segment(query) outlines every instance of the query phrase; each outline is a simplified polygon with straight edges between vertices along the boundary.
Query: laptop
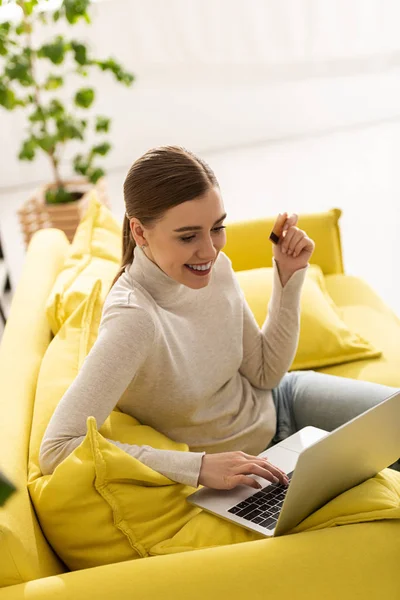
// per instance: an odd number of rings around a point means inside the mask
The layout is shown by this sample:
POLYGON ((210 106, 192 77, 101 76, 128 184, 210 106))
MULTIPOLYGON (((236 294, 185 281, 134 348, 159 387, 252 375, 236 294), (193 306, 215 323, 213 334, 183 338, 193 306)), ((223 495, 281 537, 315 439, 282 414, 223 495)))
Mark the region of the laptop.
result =
POLYGON ((306 427, 259 454, 286 473, 289 479, 289 485, 271 482, 257 475, 250 475, 264 487, 258 491, 241 483, 231 490, 216 490, 205 486, 185 498, 188 502, 225 519, 269 537, 282 535, 291 530, 312 513, 338 495, 372 477, 398 460, 400 456, 400 391, 396 391, 393 395, 339 427, 330 432, 311 426, 306 427))

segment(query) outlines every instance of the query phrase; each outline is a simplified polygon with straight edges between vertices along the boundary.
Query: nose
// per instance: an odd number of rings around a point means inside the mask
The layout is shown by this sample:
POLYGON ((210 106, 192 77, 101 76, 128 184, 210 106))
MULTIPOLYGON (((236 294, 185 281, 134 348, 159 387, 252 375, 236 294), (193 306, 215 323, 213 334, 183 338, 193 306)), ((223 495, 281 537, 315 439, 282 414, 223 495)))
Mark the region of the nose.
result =
POLYGON ((204 241, 201 245, 199 252, 198 251, 199 261, 205 263, 214 260, 217 254, 217 250, 214 245, 213 241, 210 237, 208 240, 204 241))

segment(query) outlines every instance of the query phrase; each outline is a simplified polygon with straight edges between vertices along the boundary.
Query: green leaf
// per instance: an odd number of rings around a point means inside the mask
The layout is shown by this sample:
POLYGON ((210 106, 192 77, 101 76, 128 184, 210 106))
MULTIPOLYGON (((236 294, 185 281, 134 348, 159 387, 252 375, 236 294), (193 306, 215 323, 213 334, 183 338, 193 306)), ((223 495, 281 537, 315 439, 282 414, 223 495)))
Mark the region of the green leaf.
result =
POLYGON ((57 141, 56 137, 52 135, 44 134, 43 136, 39 137, 35 136, 35 141, 37 145, 38 146, 44 151, 48 153, 50 153, 53 149, 57 141))
POLYGON ((65 141, 69 139, 77 139, 84 140, 83 133, 85 128, 81 121, 75 118, 70 115, 66 115, 56 121, 56 123, 58 134, 58 139, 61 141, 65 141))
POLYGON ((128 87, 130 86, 135 79, 134 75, 128 72, 121 69, 116 76, 117 80, 123 83, 128 87))
POLYGON ((57 89, 63 85, 64 81, 63 77, 55 75, 49 75, 49 76, 44 85, 44 89, 49 90, 57 89))
POLYGON ((41 58, 47 58, 55 64, 60 64, 63 62, 65 54, 65 42, 63 36, 57 36, 53 42, 48 44, 45 44, 39 48, 37 52, 37 56, 41 58))
POLYGON ((105 171, 103 169, 99 168, 94 168, 96 169, 91 170, 87 175, 90 182, 94 184, 96 184, 99 179, 105 175, 105 171))
POLYGON ((45 114, 44 110, 40 107, 36 106, 32 113, 28 116, 28 118, 32 123, 39 122, 43 122, 45 119, 45 114))
POLYGON ((53 17, 53 21, 56 22, 60 19, 61 15, 61 11, 60 10, 56 10, 55 12, 54 10, 53 17))
POLYGON ((10 88, 5 86, 3 82, 0 81, 0 105, 4 107, 4 108, 8 110, 12 110, 16 107, 17 103, 16 97, 14 92, 10 88))
POLYGON ((3 21, 5 22, 0 23, 0 33, 3 32, 7 35, 10 31, 11 27, 11 22, 7 21, 3 21))
POLYGON ((73 201, 73 197, 71 192, 68 192, 64 187, 58 187, 60 188, 46 190, 45 195, 46 202, 50 204, 64 203, 73 201))
POLYGON ((7 45, 10 41, 9 38, 10 26, 10 22, 2 22, 4 23, 0 23, 0 55, 4 55, 3 56, 7 54, 7 45))
POLYGON ((89 165, 88 161, 85 161, 83 155, 79 154, 74 157, 73 161, 74 169, 76 173, 82 175, 86 175, 87 171, 88 171, 89 165))
POLYGON ((74 100, 75 104, 80 107, 85 108, 90 107, 93 102, 95 97, 95 91, 91 88, 81 88, 76 94, 74 100))
POLYGON ((32 161, 35 157, 37 145, 35 139, 33 138, 29 138, 23 142, 20 152, 17 157, 21 160, 25 160, 32 161))
POLYGON ((15 32, 18 36, 24 34, 25 32, 25 22, 23 21, 15 28, 15 32))
POLYGON ((109 58, 104 61, 98 60, 94 60, 93 63, 100 67, 101 71, 109 70, 113 73, 116 79, 129 87, 136 77, 133 74, 123 70, 120 64, 118 64, 113 58, 109 58))
POLYGON ((106 134, 109 130, 110 123, 111 119, 104 116, 97 116, 96 119, 96 124, 95 126, 96 132, 106 132, 106 134))
POLYGON ((21 85, 26 86, 33 85, 34 83, 33 79, 30 72, 31 66, 29 56, 26 54, 14 55, 10 56, 6 64, 5 70, 5 74, 9 77, 10 80, 17 80, 21 85))
POLYGON ((110 150, 111 148, 111 144, 107 142, 105 142, 103 143, 93 147, 92 149, 92 153, 94 154, 98 154, 103 156, 107 154, 110 150))
POLYGON ((65 109, 62 103, 58 100, 53 98, 51 101, 47 110, 47 113, 50 118, 58 119, 62 117, 65 113, 65 109))
POLYGON ((64 0, 62 6, 65 11, 65 15, 67 19, 70 24, 75 24, 79 19, 83 17, 87 17, 86 11, 90 4, 90 0, 64 0))
POLYGON ((34 7, 38 4, 38 0, 24 0, 23 3, 23 7, 25 14, 30 15, 32 14, 33 10, 34 7))
POLYGON ((82 66, 88 64, 87 50, 88 50, 86 46, 83 44, 79 42, 72 40, 71 43, 71 47, 74 53, 74 58, 77 63, 82 66))

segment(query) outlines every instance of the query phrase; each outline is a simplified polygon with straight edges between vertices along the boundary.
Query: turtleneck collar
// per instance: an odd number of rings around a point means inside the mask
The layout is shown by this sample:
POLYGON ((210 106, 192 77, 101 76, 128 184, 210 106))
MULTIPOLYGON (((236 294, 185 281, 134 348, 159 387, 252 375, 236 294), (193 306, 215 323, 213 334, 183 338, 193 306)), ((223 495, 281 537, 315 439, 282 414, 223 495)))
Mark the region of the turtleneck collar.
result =
POLYGON ((135 246, 133 261, 126 269, 127 274, 135 281, 141 285, 153 298, 157 304, 165 308, 179 303, 191 303, 194 301, 205 300, 210 292, 210 288, 212 284, 214 271, 216 264, 215 262, 208 285, 204 288, 194 289, 178 282, 168 275, 146 255, 144 250, 139 246, 135 246))

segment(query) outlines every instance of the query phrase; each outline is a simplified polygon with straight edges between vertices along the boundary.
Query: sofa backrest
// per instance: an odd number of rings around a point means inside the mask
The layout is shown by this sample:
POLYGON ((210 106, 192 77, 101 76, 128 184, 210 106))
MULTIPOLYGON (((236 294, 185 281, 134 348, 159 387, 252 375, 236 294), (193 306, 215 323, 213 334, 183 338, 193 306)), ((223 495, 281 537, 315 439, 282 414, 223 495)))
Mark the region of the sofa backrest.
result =
MULTIPOLYGON (((243 222, 228 223, 226 227, 227 237, 227 242, 223 250, 228 255, 232 262, 232 266, 235 271, 239 271, 272 266, 272 249, 273 245, 268 238, 278 215, 273 218, 266 218, 243 222)), ((324 275, 337 274, 344 274, 340 231, 338 222, 342 213, 341 209, 334 208, 326 212, 307 214, 299 214, 298 227, 306 231, 307 235, 315 241, 315 249, 311 259, 312 263, 320 266, 324 275)))
POLYGON ((63 232, 56 229, 43 229, 34 235, 29 246, 20 280, 16 289, 0 348, 0 469, 17 486, 17 490, 0 510, 0 587, 11 585, 54 574, 65 572, 65 567, 54 554, 43 535, 33 509, 27 489, 27 471, 29 443, 37 377, 43 356, 52 337, 45 313, 45 305, 56 277, 64 263, 69 244, 63 232))

